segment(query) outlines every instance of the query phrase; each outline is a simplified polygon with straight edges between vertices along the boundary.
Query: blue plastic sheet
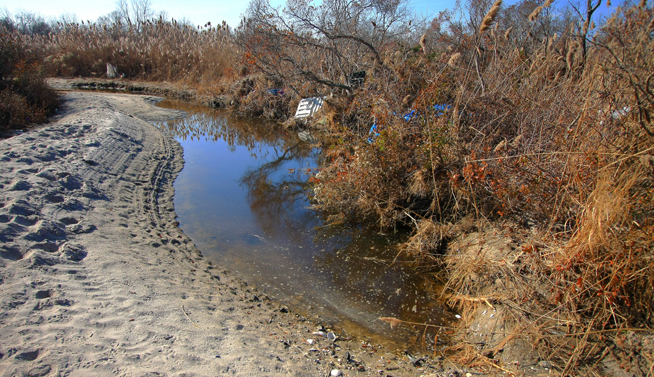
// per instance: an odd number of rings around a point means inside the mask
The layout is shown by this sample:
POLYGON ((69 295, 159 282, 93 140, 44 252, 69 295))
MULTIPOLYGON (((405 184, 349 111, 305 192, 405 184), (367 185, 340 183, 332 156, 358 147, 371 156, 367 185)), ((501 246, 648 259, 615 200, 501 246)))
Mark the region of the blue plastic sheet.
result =
POLYGON ((369 133, 368 142, 372 144, 375 140, 380 134, 378 131, 378 128, 375 122, 372 126, 370 129, 369 133))
MULTIPOLYGON (((447 110, 451 108, 451 105, 447 104, 436 104, 431 107, 435 112, 435 116, 440 116, 444 115, 447 110)), ((376 123, 373 123, 372 127, 370 128, 368 140, 369 143, 373 143, 379 135, 376 123)), ((413 109, 408 113, 403 116, 403 119, 407 122, 414 118, 418 117, 421 113, 413 109)), ((396 115, 395 111, 392 115, 396 115)))
POLYGON ((405 114, 403 118, 407 121, 411 120, 416 115, 416 110, 411 110, 411 112, 407 114, 405 114))
MULTIPOLYGON (((452 105, 444 104, 437 104, 432 106, 433 110, 436 112, 435 116, 440 116, 444 114, 446 110, 450 109, 452 105)), ((411 110, 411 111, 403 116, 404 120, 408 121, 420 115, 420 113, 415 110, 411 110)))
POLYGON ((436 116, 439 116, 444 114, 446 110, 447 110, 451 108, 451 105, 445 104, 437 104, 433 106, 433 107, 436 112, 436 116))

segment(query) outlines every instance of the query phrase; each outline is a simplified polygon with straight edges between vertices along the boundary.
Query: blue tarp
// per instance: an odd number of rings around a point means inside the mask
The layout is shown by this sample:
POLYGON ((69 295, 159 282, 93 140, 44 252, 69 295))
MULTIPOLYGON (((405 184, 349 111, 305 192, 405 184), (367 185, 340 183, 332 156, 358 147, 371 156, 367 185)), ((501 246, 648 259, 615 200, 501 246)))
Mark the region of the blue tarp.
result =
POLYGON ((412 119, 416 114, 416 110, 411 110, 411 112, 405 115, 404 116, 405 121, 408 121, 412 119))
MULTIPOLYGON (((432 106, 437 117, 445 114, 445 111, 451 108, 451 105, 447 104, 437 104, 432 106)), ((379 135, 378 129, 376 123, 373 123, 372 127, 370 128, 368 140, 369 143, 373 143, 374 141, 379 135)), ((403 116, 403 119, 407 122, 414 118, 418 117, 421 113, 413 109, 408 113, 403 116)), ((396 115, 395 113, 392 114, 396 115)))
POLYGON ((370 128, 368 140, 369 143, 373 143, 377 136, 378 137, 380 135, 378 131, 376 123, 373 123, 372 127, 370 128))

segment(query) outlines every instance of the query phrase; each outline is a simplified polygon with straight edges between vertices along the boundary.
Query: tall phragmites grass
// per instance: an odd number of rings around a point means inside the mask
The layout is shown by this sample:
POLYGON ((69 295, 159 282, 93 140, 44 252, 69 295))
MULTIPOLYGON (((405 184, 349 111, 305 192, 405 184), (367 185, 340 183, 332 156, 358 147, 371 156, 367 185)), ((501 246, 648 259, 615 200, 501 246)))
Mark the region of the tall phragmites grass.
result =
POLYGON ((488 12, 483 19, 478 32, 482 33, 490 28, 496 18, 502 4, 502 0, 497 0, 492 6, 488 12))
POLYGON ((61 31, 38 39, 34 42, 42 46, 45 66, 49 74, 58 76, 77 77, 105 77, 107 63, 117 67, 118 74, 126 78, 156 81, 166 81, 196 86, 201 89, 214 90, 222 80, 231 78, 236 75, 234 63, 237 59, 230 42, 229 30, 225 24, 217 27, 208 26, 201 28, 160 19, 145 22, 138 28, 133 25, 126 26, 119 23, 107 26, 96 24, 85 25, 75 24, 64 25, 61 31))

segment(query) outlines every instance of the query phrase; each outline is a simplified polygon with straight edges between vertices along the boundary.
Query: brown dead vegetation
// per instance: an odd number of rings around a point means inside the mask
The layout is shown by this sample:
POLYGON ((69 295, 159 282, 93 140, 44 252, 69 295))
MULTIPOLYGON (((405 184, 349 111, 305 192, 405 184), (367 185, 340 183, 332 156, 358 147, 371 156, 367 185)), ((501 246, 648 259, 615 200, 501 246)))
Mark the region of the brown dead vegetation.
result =
MULTIPOLYGON (((446 12, 428 23, 410 23, 403 10, 365 1, 356 4, 357 23, 328 6, 312 9, 295 6, 284 12, 270 8, 266 1, 253 1, 247 19, 237 30, 207 27, 198 29, 161 20, 147 22, 138 28, 67 25, 60 34, 31 38, 32 48, 44 55, 46 69, 52 74, 102 76, 110 62, 129 79, 165 80, 194 87, 213 102, 250 115, 314 127, 331 135, 324 148, 325 165, 311 180, 315 190, 315 205, 337 221, 366 221, 385 230, 401 224, 411 226, 414 234, 401 248, 420 265, 442 267, 444 290, 438 294, 459 310, 462 317, 451 348, 457 361, 500 373, 526 371, 514 361, 528 359, 561 375, 609 375, 628 370, 638 376, 652 374, 654 352, 651 329, 654 311, 653 214, 654 176, 654 89, 654 13, 647 4, 619 10, 600 28, 593 28, 592 15, 600 3, 589 2, 579 17, 555 16, 550 0, 540 5, 526 1, 505 8, 500 2, 467 1, 463 19, 446 12), (290 119, 301 97, 326 96, 324 112, 307 123, 290 119), (352 81, 353 72, 364 73, 365 81, 352 81), (285 95, 271 94, 268 89, 285 89, 285 95)), ((389 320, 392 325, 402 325, 402 318, 389 320)))
POLYGON ((47 86, 43 76, 39 70, 38 57, 29 50, 19 35, 8 32, 0 25, 0 133, 10 129, 23 128, 28 125, 45 121, 47 116, 52 114, 58 105, 58 98, 54 91, 47 86))
MULTIPOLYGON (((652 371, 652 344, 634 349, 619 345, 624 336, 639 344, 650 342, 653 308, 652 261, 654 225, 652 221, 653 148, 651 128, 652 35, 647 28, 654 16, 647 8, 632 8, 615 15, 589 42, 584 58, 578 33, 545 38, 521 49, 495 27, 467 41, 438 61, 416 56, 420 64, 399 66, 400 83, 410 67, 417 91, 396 87, 401 97, 406 93, 416 98, 410 108, 424 114, 407 122, 391 113, 374 88, 356 97, 352 106, 373 115, 366 122, 378 124, 380 135, 370 144, 355 132, 342 138, 327 152, 330 162, 317 178, 320 208, 348 215, 352 219, 371 219, 384 228, 400 222, 414 226, 415 232, 403 249, 421 262, 442 265, 447 276, 444 296, 462 312, 459 361, 470 364, 501 361, 503 368, 520 370, 509 355, 516 349, 529 352, 562 375, 592 374, 611 375, 621 368, 643 376, 652 371), (499 308, 502 326, 481 344, 470 332, 487 302, 499 308), (440 116, 429 107, 443 102, 452 106, 440 116), (474 230, 478 245, 460 243, 474 230), (487 245, 491 242, 511 241, 509 246, 487 245)), ((360 117, 342 123, 366 121, 360 117)))

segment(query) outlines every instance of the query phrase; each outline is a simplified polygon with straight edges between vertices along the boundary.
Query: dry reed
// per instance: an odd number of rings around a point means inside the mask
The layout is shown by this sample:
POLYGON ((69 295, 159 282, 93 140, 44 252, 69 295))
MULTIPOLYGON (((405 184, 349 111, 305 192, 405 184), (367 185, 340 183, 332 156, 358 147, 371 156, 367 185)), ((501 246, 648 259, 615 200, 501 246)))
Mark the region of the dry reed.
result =
POLYGON ((488 30, 495 20, 502 4, 502 0, 496 0, 488 12, 483 19, 479 29, 479 33, 483 33, 484 31, 488 30))

